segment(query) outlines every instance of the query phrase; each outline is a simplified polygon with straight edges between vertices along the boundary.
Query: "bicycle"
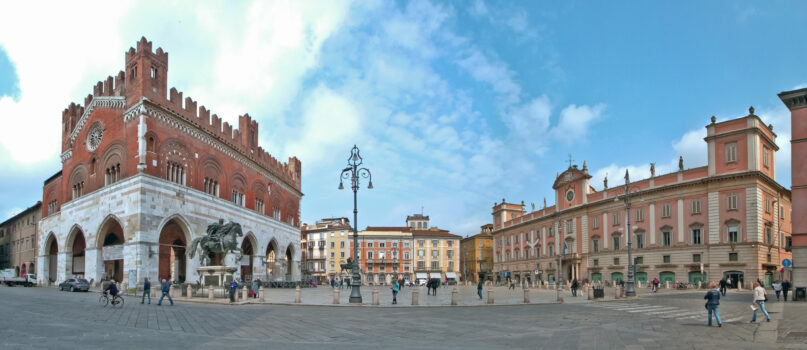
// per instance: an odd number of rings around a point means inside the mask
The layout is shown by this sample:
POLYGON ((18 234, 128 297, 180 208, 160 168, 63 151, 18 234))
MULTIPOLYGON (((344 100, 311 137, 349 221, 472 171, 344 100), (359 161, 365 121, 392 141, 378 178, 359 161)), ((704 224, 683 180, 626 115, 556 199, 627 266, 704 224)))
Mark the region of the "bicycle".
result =
POLYGON ((103 292, 99 298, 99 303, 104 307, 105 307, 109 304, 111 304, 113 308, 114 307, 122 308, 124 304, 124 300, 122 296, 118 295, 115 295, 111 300, 107 292, 103 292))

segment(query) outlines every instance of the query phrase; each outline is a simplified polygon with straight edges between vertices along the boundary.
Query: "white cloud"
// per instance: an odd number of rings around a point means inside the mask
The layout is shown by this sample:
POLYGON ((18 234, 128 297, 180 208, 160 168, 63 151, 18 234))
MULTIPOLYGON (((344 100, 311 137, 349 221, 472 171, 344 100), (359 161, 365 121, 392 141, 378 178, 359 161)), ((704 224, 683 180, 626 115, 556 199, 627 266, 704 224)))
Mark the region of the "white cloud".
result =
POLYGON ((706 128, 699 128, 687 132, 678 140, 673 143, 673 150, 677 153, 673 163, 677 164, 679 156, 683 156, 686 168, 692 168, 707 165, 708 163, 708 150, 707 145, 704 139, 706 136, 706 128))
MULTIPOLYGON (((778 105, 774 108, 770 109, 761 109, 756 112, 764 122, 773 126, 774 133, 777 133, 776 143, 779 148, 775 155, 776 169, 776 180, 779 181, 790 178, 791 164, 791 114, 789 110, 782 105, 778 105)), ((792 183, 780 183, 786 187, 790 187, 792 183)))
POLYGON ((4 214, 2 221, 8 220, 10 218, 20 213, 24 210, 23 208, 15 207, 12 208, 7 210, 4 214))
POLYGON ((468 71, 475 80, 489 84, 497 95, 502 99, 501 103, 507 106, 518 103, 521 91, 521 87, 513 80, 513 72, 508 69, 505 64, 498 62, 492 60, 478 50, 472 49, 464 57, 459 60, 459 65, 468 71))
POLYGON ((800 89, 805 88, 807 87, 807 82, 799 84, 795 86, 790 90, 796 90, 800 89))
POLYGON ((550 132, 556 139, 561 140, 567 143, 575 143, 586 138, 592 123, 601 118, 603 112, 605 108, 605 104, 598 104, 592 107, 584 105, 579 106, 573 104, 568 106, 561 111, 559 122, 550 132))

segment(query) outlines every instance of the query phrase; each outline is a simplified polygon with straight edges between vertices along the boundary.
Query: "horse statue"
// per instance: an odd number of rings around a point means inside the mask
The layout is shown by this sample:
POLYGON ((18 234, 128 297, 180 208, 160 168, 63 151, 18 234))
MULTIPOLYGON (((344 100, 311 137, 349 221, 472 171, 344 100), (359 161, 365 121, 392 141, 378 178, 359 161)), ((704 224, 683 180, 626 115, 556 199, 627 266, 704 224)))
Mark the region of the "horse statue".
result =
POLYGON ((203 250, 200 256, 202 260, 202 266, 208 266, 209 258, 215 254, 225 254, 233 251, 237 252, 239 259, 241 251, 236 239, 243 236, 241 225, 232 221, 226 224, 222 218, 219 222, 208 225, 207 230, 207 235, 195 239, 191 242, 190 247, 187 253, 189 258, 193 259, 196 251, 197 245, 203 250))

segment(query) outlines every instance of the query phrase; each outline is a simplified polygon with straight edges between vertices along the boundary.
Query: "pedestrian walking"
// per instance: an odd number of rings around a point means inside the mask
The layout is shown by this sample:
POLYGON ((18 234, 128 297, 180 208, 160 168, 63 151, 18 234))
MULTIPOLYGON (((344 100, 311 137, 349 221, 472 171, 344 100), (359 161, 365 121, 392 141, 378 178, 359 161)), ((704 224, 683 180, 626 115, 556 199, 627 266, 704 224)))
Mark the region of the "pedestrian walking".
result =
POLYGON ((714 313, 714 317, 718 325, 718 327, 722 327, 722 322, 718 312, 719 305, 720 293, 717 288, 718 284, 712 281, 709 286, 710 289, 703 298, 708 300, 707 301, 705 306, 708 311, 708 326, 711 327, 712 325, 712 316, 714 313))
POLYGON ((514 280, 511 279, 510 282, 510 284, 508 289, 512 290, 515 289, 515 284, 514 280))
POLYGON ((654 278, 653 282, 653 291, 654 293, 657 292, 659 284, 659 282, 658 278, 654 278))
POLYGON ((148 304, 152 303, 151 302, 151 298, 150 294, 151 284, 147 276, 144 280, 143 290, 143 294, 141 300, 141 304, 144 304, 146 296, 147 294, 148 296, 148 304))
POLYGON ((258 278, 252 282, 251 290, 250 293, 253 298, 257 298, 260 285, 260 279, 258 278))
POLYGON ((342 289, 343 289, 344 283, 344 278, 343 278, 339 280, 339 288, 342 289))
POLYGON ((231 303, 235 302, 235 295, 238 285, 238 283, 236 279, 233 279, 231 282, 229 293, 230 301, 231 303))
POLYGON ((786 279, 782 284, 782 290, 784 302, 787 302, 787 299, 789 291, 791 287, 791 283, 786 279))
POLYGON ((728 283, 725 277, 723 277, 719 282, 720 292, 722 296, 725 296, 728 283))
POLYGON ((782 283, 777 280, 772 283, 772 287, 774 290, 777 298, 777 302, 781 301, 780 300, 780 296, 782 289, 782 283))
POLYGON ((440 280, 436 278, 432 280, 433 283, 432 288, 432 292, 433 290, 432 296, 436 296, 437 291, 440 285, 440 280))
POLYGON ((483 298, 482 294, 483 286, 483 282, 481 278, 480 279, 477 285, 477 289, 478 295, 481 301, 483 298))
POLYGON ((764 287, 763 289, 757 281, 753 285, 754 288, 753 293, 753 302, 751 306, 753 310, 753 314, 752 319, 750 323, 756 322, 756 318, 757 310, 761 309, 765 317, 767 322, 770 322, 770 317, 765 307, 765 301, 766 299, 764 287))
POLYGON ((161 291, 162 293, 157 305, 160 306, 164 298, 167 296, 172 306, 174 305, 173 301, 170 295, 170 289, 171 283, 165 279, 162 279, 161 291))
POLYGON ((391 286, 393 298, 392 304, 397 304, 397 295, 400 288, 400 285, 398 281, 396 280, 392 286, 391 286))
POLYGON ((579 287, 578 282, 575 278, 572 282, 571 287, 571 292, 573 297, 576 297, 578 288, 579 287))

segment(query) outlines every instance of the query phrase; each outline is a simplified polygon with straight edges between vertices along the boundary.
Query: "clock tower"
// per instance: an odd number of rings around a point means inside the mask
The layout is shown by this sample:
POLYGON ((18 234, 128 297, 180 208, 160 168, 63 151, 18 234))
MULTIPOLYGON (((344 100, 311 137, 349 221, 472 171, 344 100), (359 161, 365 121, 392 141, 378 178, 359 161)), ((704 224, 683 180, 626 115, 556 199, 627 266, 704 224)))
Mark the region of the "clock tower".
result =
POLYGON ((553 185, 555 192, 555 199, 557 204, 558 210, 561 210, 588 203, 587 196, 591 188, 589 183, 591 176, 588 171, 585 161, 581 170, 577 165, 570 165, 568 169, 562 173, 558 175, 553 185))

